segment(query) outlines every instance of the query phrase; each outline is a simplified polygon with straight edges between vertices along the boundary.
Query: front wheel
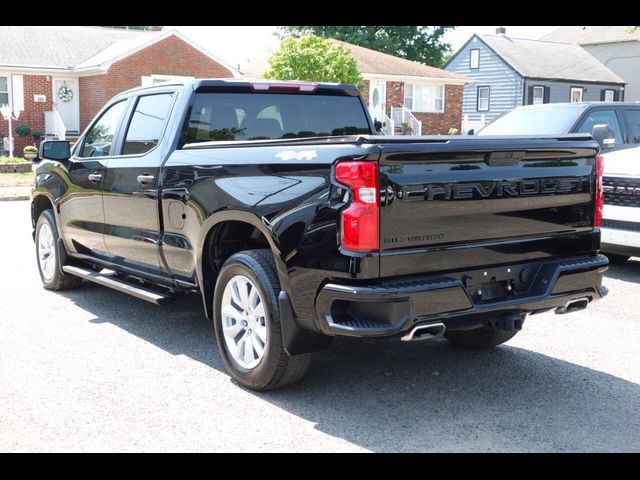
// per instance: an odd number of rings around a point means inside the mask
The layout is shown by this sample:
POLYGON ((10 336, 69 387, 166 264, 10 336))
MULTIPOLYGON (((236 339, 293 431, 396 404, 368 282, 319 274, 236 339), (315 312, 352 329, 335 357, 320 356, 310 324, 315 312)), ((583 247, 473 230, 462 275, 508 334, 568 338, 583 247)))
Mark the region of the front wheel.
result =
POLYGON ((269 390, 284 387, 301 379, 309 367, 311 355, 307 354, 293 356, 289 356, 283 348, 278 301, 280 286, 271 252, 267 250, 248 250, 233 255, 224 263, 217 280, 214 295, 214 325, 217 344, 226 367, 234 379, 244 386, 254 390, 269 390))
POLYGON ((39 271, 44 288, 50 290, 62 290, 76 288, 82 284, 82 279, 62 272, 60 265, 61 252, 59 250, 58 233, 54 216, 52 210, 48 209, 43 211, 37 221, 35 241, 37 259, 39 271))
POLYGON ((491 326, 487 326, 469 330, 459 330, 447 331, 443 334, 450 342, 456 346, 464 348, 481 349, 491 348, 506 342, 516 335, 519 331, 495 331, 491 326))

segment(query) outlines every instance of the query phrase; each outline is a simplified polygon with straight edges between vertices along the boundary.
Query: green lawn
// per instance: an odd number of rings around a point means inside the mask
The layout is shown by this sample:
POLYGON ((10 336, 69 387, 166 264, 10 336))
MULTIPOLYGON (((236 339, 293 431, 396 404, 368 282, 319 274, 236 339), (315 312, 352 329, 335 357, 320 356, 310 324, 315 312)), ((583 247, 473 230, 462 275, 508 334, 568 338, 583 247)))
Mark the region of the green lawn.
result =
POLYGON ((35 172, 25 172, 21 173, 0 173, 0 187, 8 187, 27 186, 31 186, 34 182, 35 172))
POLYGON ((1 157, 0 155, 0 163, 28 163, 28 161, 21 157, 1 157))

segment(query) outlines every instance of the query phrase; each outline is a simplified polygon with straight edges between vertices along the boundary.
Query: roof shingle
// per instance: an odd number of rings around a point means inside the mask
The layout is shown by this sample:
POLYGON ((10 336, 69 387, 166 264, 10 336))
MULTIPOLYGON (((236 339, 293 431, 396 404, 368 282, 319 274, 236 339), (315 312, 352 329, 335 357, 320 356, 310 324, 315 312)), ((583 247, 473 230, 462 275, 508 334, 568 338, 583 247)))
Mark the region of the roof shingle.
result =
POLYGON ((448 79, 460 81, 471 81, 467 77, 414 61, 408 60, 388 54, 349 43, 336 40, 333 41, 349 49, 352 55, 357 61, 359 70, 363 73, 405 76, 413 76, 448 79))
POLYGON ((597 82, 619 84, 623 84, 626 82, 602 64, 579 45, 545 41, 513 38, 501 35, 478 35, 482 40, 516 70, 525 77, 532 78, 597 82))
POLYGON ((84 63, 90 63, 95 66, 98 62, 88 62, 94 56, 111 46, 111 50, 118 50, 118 43, 131 47, 132 43, 144 42, 162 33, 98 27, 76 26, 1 26, 0 31, 2 38, 0 42, 0 65, 9 65, 51 67, 63 68, 76 67, 84 63))

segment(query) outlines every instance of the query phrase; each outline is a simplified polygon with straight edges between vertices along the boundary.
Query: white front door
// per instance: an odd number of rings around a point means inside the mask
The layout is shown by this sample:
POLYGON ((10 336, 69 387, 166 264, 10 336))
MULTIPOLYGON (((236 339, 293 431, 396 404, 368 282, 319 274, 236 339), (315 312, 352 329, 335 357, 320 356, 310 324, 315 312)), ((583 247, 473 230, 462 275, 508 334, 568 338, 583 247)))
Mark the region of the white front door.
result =
POLYGON ((384 118, 386 101, 386 81, 372 80, 370 81, 369 102, 369 107, 371 115, 374 119, 384 122, 384 118))
POLYGON ((53 78, 53 90, 52 97, 54 108, 59 114, 64 124, 67 131, 75 132, 79 132, 79 83, 77 78, 53 78))

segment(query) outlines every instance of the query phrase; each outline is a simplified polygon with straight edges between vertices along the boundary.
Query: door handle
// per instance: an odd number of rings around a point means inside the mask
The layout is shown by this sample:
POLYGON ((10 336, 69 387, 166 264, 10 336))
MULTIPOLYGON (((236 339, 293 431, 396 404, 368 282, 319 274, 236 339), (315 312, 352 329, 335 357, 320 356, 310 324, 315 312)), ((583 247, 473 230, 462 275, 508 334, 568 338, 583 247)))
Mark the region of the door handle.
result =
POLYGON ((93 183, 97 183, 101 181, 102 177, 102 174, 96 173, 92 173, 88 175, 88 179, 93 183))
POLYGON ((137 180, 141 185, 145 185, 145 186, 150 184, 153 183, 155 177, 153 175, 143 174, 137 176, 137 180))

